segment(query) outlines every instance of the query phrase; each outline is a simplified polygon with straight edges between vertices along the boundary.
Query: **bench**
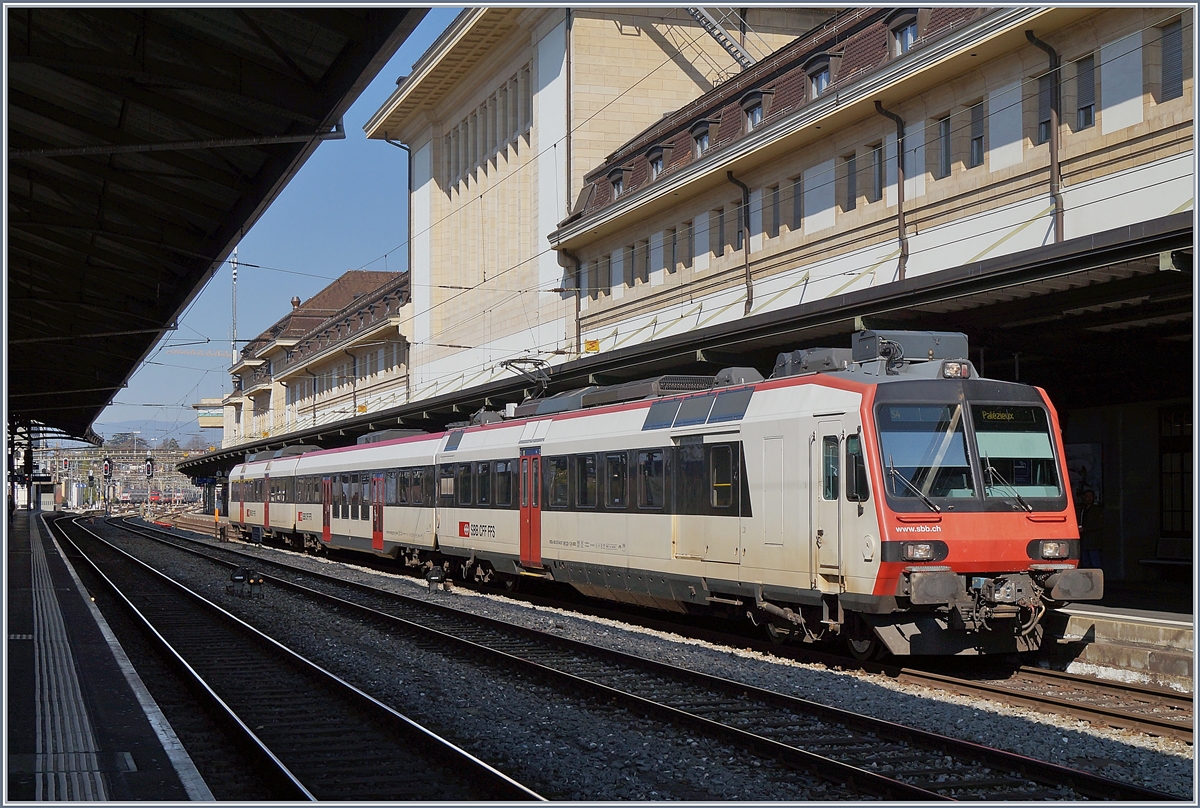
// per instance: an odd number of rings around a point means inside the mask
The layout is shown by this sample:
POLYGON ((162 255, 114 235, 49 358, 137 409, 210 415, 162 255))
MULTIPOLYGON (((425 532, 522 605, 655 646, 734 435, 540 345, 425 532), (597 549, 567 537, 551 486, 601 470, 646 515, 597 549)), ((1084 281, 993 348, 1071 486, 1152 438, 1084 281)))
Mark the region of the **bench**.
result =
POLYGON ((1193 545, 1191 537, 1159 537, 1155 558, 1141 559, 1139 563, 1145 565, 1162 567, 1166 570, 1178 570, 1185 567, 1190 568, 1193 563, 1193 545))

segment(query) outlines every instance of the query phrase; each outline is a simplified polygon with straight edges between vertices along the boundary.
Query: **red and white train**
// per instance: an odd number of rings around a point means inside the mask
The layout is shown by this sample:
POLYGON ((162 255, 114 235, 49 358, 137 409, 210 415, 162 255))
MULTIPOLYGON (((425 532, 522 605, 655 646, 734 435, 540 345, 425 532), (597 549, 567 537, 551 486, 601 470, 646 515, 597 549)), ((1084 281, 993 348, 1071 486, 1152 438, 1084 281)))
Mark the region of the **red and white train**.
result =
POLYGON ((968 360, 966 335, 940 332, 859 332, 851 349, 820 349, 783 354, 768 381, 751 369, 729 369, 715 377, 667 377, 611 387, 591 387, 525 403, 508 414, 484 413, 471 425, 329 450, 297 448, 251 457, 231 471, 231 519, 250 537, 268 536, 310 549, 337 547, 393 557, 412 565, 436 565, 465 578, 513 582, 525 575, 565 582, 587 595, 683 612, 723 612, 761 623, 775 638, 844 639, 855 654, 971 654, 1033 650, 1040 645, 1046 608, 1065 602, 1101 598, 1104 580, 1099 570, 1079 569, 1080 545, 1056 412, 1038 387, 980 378, 968 360))

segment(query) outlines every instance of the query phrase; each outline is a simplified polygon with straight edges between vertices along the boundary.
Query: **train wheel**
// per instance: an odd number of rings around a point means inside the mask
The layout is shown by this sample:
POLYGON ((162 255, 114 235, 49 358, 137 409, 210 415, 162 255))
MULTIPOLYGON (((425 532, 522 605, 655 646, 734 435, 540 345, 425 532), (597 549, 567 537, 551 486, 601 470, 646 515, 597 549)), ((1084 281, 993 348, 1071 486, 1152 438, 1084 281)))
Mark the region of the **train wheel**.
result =
POLYGON ((859 661, 869 661, 881 657, 885 652, 885 648, 878 638, 872 636, 864 639, 859 639, 851 637, 846 637, 847 646, 852 656, 859 661))

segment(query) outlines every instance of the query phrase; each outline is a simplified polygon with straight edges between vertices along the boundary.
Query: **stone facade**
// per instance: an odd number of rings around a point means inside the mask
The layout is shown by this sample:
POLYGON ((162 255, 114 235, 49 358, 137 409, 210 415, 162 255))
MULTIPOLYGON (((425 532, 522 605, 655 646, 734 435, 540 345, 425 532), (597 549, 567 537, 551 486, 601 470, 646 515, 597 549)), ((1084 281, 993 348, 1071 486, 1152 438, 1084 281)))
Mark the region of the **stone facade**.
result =
MULTIPOLYGON (((410 247, 413 307, 400 326, 413 348, 412 395, 416 401, 511 375, 500 363, 511 358, 535 358, 553 364, 578 355, 574 271, 545 240, 568 213, 585 174, 613 150, 676 109, 738 75, 743 68, 685 9, 493 9, 466 10, 414 67, 413 72, 366 126, 368 137, 403 141, 412 152, 410 247)), ((750 9, 746 20, 726 18, 722 23, 756 59, 770 54, 833 15, 830 9, 750 9)))

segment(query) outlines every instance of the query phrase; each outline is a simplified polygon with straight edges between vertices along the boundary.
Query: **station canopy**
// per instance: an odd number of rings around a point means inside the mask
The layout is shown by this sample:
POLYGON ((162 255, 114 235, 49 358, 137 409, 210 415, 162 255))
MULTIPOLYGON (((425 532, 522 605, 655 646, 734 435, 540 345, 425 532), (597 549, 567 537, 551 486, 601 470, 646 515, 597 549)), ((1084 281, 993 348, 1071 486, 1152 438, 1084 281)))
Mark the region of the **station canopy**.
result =
POLYGON ((389 60, 424 15, 426 9, 371 7, 6 7, 8 108, 7 357, 9 424, 32 424, 44 434, 97 440, 90 427, 154 346, 323 140, 344 138, 342 115, 389 60))

